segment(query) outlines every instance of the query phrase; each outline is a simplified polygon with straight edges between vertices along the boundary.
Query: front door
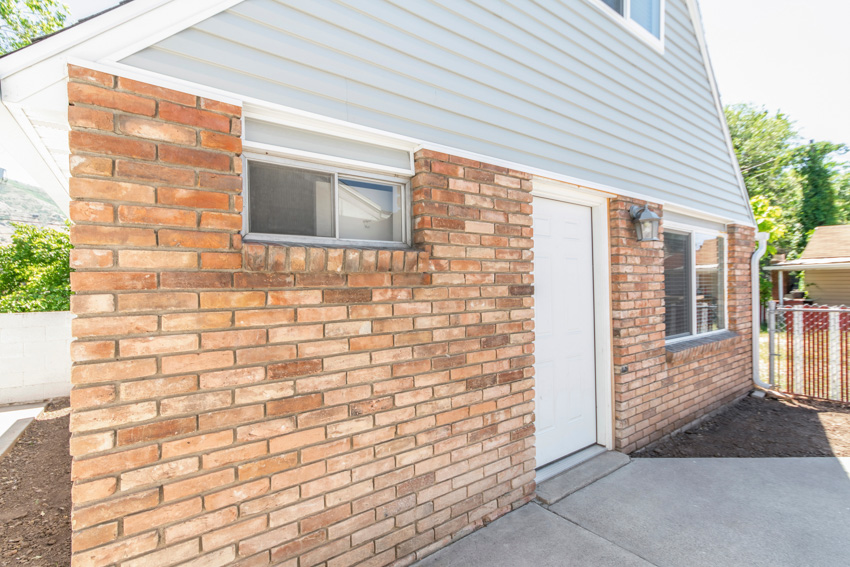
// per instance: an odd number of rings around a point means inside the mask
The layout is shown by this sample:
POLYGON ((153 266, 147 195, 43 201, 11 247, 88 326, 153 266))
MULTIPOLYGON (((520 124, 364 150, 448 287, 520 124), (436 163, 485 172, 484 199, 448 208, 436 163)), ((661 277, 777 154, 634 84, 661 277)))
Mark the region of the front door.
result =
POLYGON ((535 380, 537 465, 542 466, 592 445, 597 442, 594 300, 591 211, 589 207, 535 197, 534 208, 535 352, 535 380))

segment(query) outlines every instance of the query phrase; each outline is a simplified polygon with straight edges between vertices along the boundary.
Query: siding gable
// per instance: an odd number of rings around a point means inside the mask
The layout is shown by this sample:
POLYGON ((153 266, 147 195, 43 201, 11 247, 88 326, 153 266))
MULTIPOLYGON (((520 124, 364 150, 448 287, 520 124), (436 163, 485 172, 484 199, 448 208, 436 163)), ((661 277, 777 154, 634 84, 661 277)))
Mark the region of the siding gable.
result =
POLYGON ((400 0, 315 0, 305 4, 292 0, 248 0, 124 59, 122 63, 256 98, 442 145, 534 167, 701 210, 726 219, 749 222, 750 214, 737 180, 686 0, 667 0, 665 52, 660 55, 585 0, 437 0, 412 7, 400 0))

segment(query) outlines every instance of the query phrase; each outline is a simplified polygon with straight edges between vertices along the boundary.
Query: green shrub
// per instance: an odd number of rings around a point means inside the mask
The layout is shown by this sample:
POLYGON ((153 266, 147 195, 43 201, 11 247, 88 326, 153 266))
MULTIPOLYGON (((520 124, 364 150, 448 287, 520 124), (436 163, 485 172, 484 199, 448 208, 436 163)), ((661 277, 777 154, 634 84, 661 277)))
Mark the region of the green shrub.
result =
POLYGON ((0 247, 0 312, 20 312, 65 311, 70 309, 70 255, 71 245, 68 231, 37 227, 23 224, 14 224, 15 230, 10 244, 0 247))

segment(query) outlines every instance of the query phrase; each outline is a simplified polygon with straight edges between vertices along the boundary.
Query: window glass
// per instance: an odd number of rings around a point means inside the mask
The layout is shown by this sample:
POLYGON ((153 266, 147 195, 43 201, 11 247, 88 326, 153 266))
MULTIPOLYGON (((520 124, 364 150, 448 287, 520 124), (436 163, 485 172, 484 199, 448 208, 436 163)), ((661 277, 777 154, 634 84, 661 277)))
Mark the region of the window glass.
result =
POLYGON ((660 39, 660 8, 661 0, 631 0, 630 5, 630 18, 636 22, 656 37, 660 39))
POLYGON ((603 2, 616 11, 621 14, 623 14, 624 4, 624 0, 602 0, 603 2))
POLYGON ((711 332, 725 328, 724 314, 725 310, 724 301, 724 238, 695 234, 696 285, 697 333, 711 332))
POLYGON ((664 267, 665 301, 666 311, 665 315, 666 335, 669 338, 686 335, 691 333, 691 266, 691 236, 667 231, 664 235, 664 267))
POLYGON ((292 166, 248 160, 248 233, 298 237, 398 243, 406 242, 407 189, 404 183, 358 174, 350 176, 342 173, 315 171, 307 167, 292 166))
POLYGON ((402 240, 402 195, 400 186, 341 177, 339 179, 339 221, 340 239, 395 241, 402 240))
POLYGON ((257 162, 249 162, 250 204, 250 215, 249 219, 251 232, 259 233, 307 236, 334 237, 333 182, 334 178, 332 174, 257 162))

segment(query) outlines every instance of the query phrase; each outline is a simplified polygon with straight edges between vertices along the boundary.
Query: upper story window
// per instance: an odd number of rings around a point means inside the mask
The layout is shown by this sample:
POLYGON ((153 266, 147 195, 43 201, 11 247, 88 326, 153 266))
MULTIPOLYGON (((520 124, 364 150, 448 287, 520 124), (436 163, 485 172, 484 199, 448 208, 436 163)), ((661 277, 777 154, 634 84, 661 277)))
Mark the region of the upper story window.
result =
POLYGON ((626 25, 640 34, 649 34, 656 40, 661 41, 663 36, 663 28, 664 0, 598 0, 623 18, 626 25))
POLYGON ((245 122, 244 148, 245 172, 243 231, 246 239, 347 247, 385 247, 404 248, 410 245, 410 211, 409 180, 413 173, 412 156, 408 150, 377 145, 367 141, 337 136, 335 132, 326 133, 283 125, 247 116, 245 122))
POLYGON ((726 308, 726 262, 725 239, 723 235, 701 233, 694 231, 664 228, 664 245, 665 322, 667 339, 675 339, 708 333, 725 329, 727 325, 726 308))

